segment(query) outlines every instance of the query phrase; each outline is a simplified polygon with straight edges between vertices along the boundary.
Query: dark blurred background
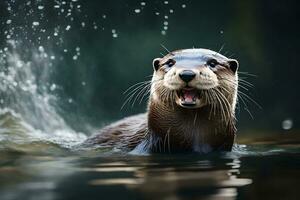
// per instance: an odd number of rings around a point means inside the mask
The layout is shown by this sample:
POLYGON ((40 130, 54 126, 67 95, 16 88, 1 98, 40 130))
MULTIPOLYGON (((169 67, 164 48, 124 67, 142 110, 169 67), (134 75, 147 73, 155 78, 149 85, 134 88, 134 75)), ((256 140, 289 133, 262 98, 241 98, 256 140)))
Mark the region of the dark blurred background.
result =
POLYGON ((146 107, 146 102, 137 103, 133 108, 129 105, 120 110, 125 98, 124 91, 130 86, 138 82, 151 79, 147 76, 152 74, 152 59, 166 53, 161 44, 172 50, 187 48, 206 48, 219 51, 229 57, 237 59, 240 64, 240 71, 252 73, 256 76, 239 75, 254 85, 249 91, 241 90, 255 100, 262 108, 249 101, 247 110, 241 101, 238 112, 238 127, 241 133, 249 131, 263 131, 268 132, 291 131, 299 129, 299 120, 297 114, 299 110, 299 89, 298 78, 300 71, 298 66, 300 41, 299 20, 299 1, 293 0, 279 1, 263 0, 242 1, 238 0, 210 1, 185 0, 167 1, 159 0, 151 1, 126 0, 76 1, 16 1, 0 1, 0 15, 1 27, 0 42, 1 48, 5 47, 8 40, 7 35, 14 27, 12 35, 13 39, 21 41, 23 55, 25 60, 28 51, 41 45, 59 59, 53 60, 53 67, 51 71, 51 82, 60 87, 53 92, 59 99, 59 111, 70 124, 76 129, 81 130, 84 122, 94 127, 100 127, 104 124, 135 113, 144 112, 146 107), (36 21, 40 22, 37 28, 31 25, 36 21), (80 55, 74 56, 80 48, 80 55), (58 31, 58 36, 52 35, 58 31), (11 6, 11 11, 6 7, 11 6), (72 9, 68 15, 68 9, 72 9), (6 21, 12 18, 12 22, 6 21), (44 8, 38 6, 42 4, 44 8), (54 7, 58 4, 59 8, 54 7))

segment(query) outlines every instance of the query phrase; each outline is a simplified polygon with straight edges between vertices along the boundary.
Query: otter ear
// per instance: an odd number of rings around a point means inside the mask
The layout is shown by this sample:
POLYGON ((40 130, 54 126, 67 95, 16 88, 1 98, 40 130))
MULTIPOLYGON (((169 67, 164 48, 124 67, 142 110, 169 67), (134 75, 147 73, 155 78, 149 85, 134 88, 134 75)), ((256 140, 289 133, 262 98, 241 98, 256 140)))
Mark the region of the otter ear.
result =
POLYGON ((153 67, 156 72, 160 67, 160 64, 161 58, 155 58, 153 61, 153 67))
POLYGON ((238 61, 234 59, 230 59, 228 62, 230 69, 234 72, 232 73, 236 73, 237 69, 238 69, 239 65, 238 61))

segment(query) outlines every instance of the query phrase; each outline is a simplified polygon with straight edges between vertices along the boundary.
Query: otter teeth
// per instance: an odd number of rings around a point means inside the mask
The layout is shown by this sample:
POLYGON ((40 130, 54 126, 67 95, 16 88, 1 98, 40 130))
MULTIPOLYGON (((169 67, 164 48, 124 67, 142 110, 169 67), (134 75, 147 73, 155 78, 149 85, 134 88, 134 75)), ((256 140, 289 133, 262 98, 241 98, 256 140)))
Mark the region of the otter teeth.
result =
POLYGON ((198 94, 196 90, 194 89, 184 89, 182 90, 181 90, 180 94, 181 100, 183 104, 195 104, 196 102, 196 98, 198 94))

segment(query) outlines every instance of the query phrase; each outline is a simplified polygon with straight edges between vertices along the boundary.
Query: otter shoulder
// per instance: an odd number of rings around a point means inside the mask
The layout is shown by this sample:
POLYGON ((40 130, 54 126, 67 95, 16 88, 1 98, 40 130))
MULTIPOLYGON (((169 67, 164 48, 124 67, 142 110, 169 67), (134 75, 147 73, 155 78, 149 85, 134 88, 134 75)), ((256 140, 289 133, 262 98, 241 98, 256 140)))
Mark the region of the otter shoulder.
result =
POLYGON ((147 132, 147 113, 142 113, 144 114, 140 114, 124 118, 101 129, 100 132, 92 136, 85 141, 83 146, 86 147, 92 146, 91 147, 99 146, 102 147, 109 147, 113 146, 117 148, 123 149, 125 148, 130 150, 136 147, 136 145, 144 139, 147 132))

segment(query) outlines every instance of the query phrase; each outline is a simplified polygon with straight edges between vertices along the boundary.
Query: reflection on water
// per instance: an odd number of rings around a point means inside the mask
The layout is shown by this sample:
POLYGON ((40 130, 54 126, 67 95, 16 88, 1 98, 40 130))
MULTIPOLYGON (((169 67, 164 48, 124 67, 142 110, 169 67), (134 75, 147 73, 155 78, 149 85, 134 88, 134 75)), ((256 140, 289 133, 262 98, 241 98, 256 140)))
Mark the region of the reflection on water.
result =
MULTIPOLYGON (((111 154, 105 154, 97 152, 65 152, 60 156, 52 154, 45 155, 31 155, 18 152, 1 152, 0 171, 0 200, 21 199, 82 199, 86 197, 90 199, 254 199, 264 195, 264 199, 283 197, 279 199, 292 199, 297 195, 295 187, 300 177, 298 166, 294 163, 299 163, 299 153, 282 151, 266 152, 264 146, 261 146, 260 151, 247 146, 248 150, 244 149, 243 153, 237 151, 229 153, 223 153, 204 155, 170 155, 170 154, 146 156, 111 154)), ((277 145, 272 148, 277 149, 277 145)))
POLYGON ((237 187, 241 187, 252 183, 251 179, 243 178, 239 178, 235 175, 240 173, 238 169, 240 161, 237 159, 233 159, 232 161, 225 164, 231 167, 228 169, 220 169, 212 170, 213 168, 209 160, 201 160, 194 163, 186 163, 180 166, 174 165, 161 166, 156 164, 136 167, 136 166, 129 167, 124 163, 109 163, 109 165, 99 165, 95 168, 90 169, 91 171, 98 172, 118 173, 127 172, 132 172, 132 178, 115 178, 95 179, 88 182, 90 185, 99 187, 104 186, 123 186, 130 190, 140 193, 147 199, 154 199, 158 198, 163 199, 170 199, 175 198, 178 191, 183 193, 182 197, 188 196, 195 192, 197 197, 206 197, 212 199, 222 198, 226 197, 229 199, 234 199, 237 195, 237 187), (203 190, 207 190, 207 193, 202 193, 203 190), (195 191, 191 193, 188 191, 195 191))

